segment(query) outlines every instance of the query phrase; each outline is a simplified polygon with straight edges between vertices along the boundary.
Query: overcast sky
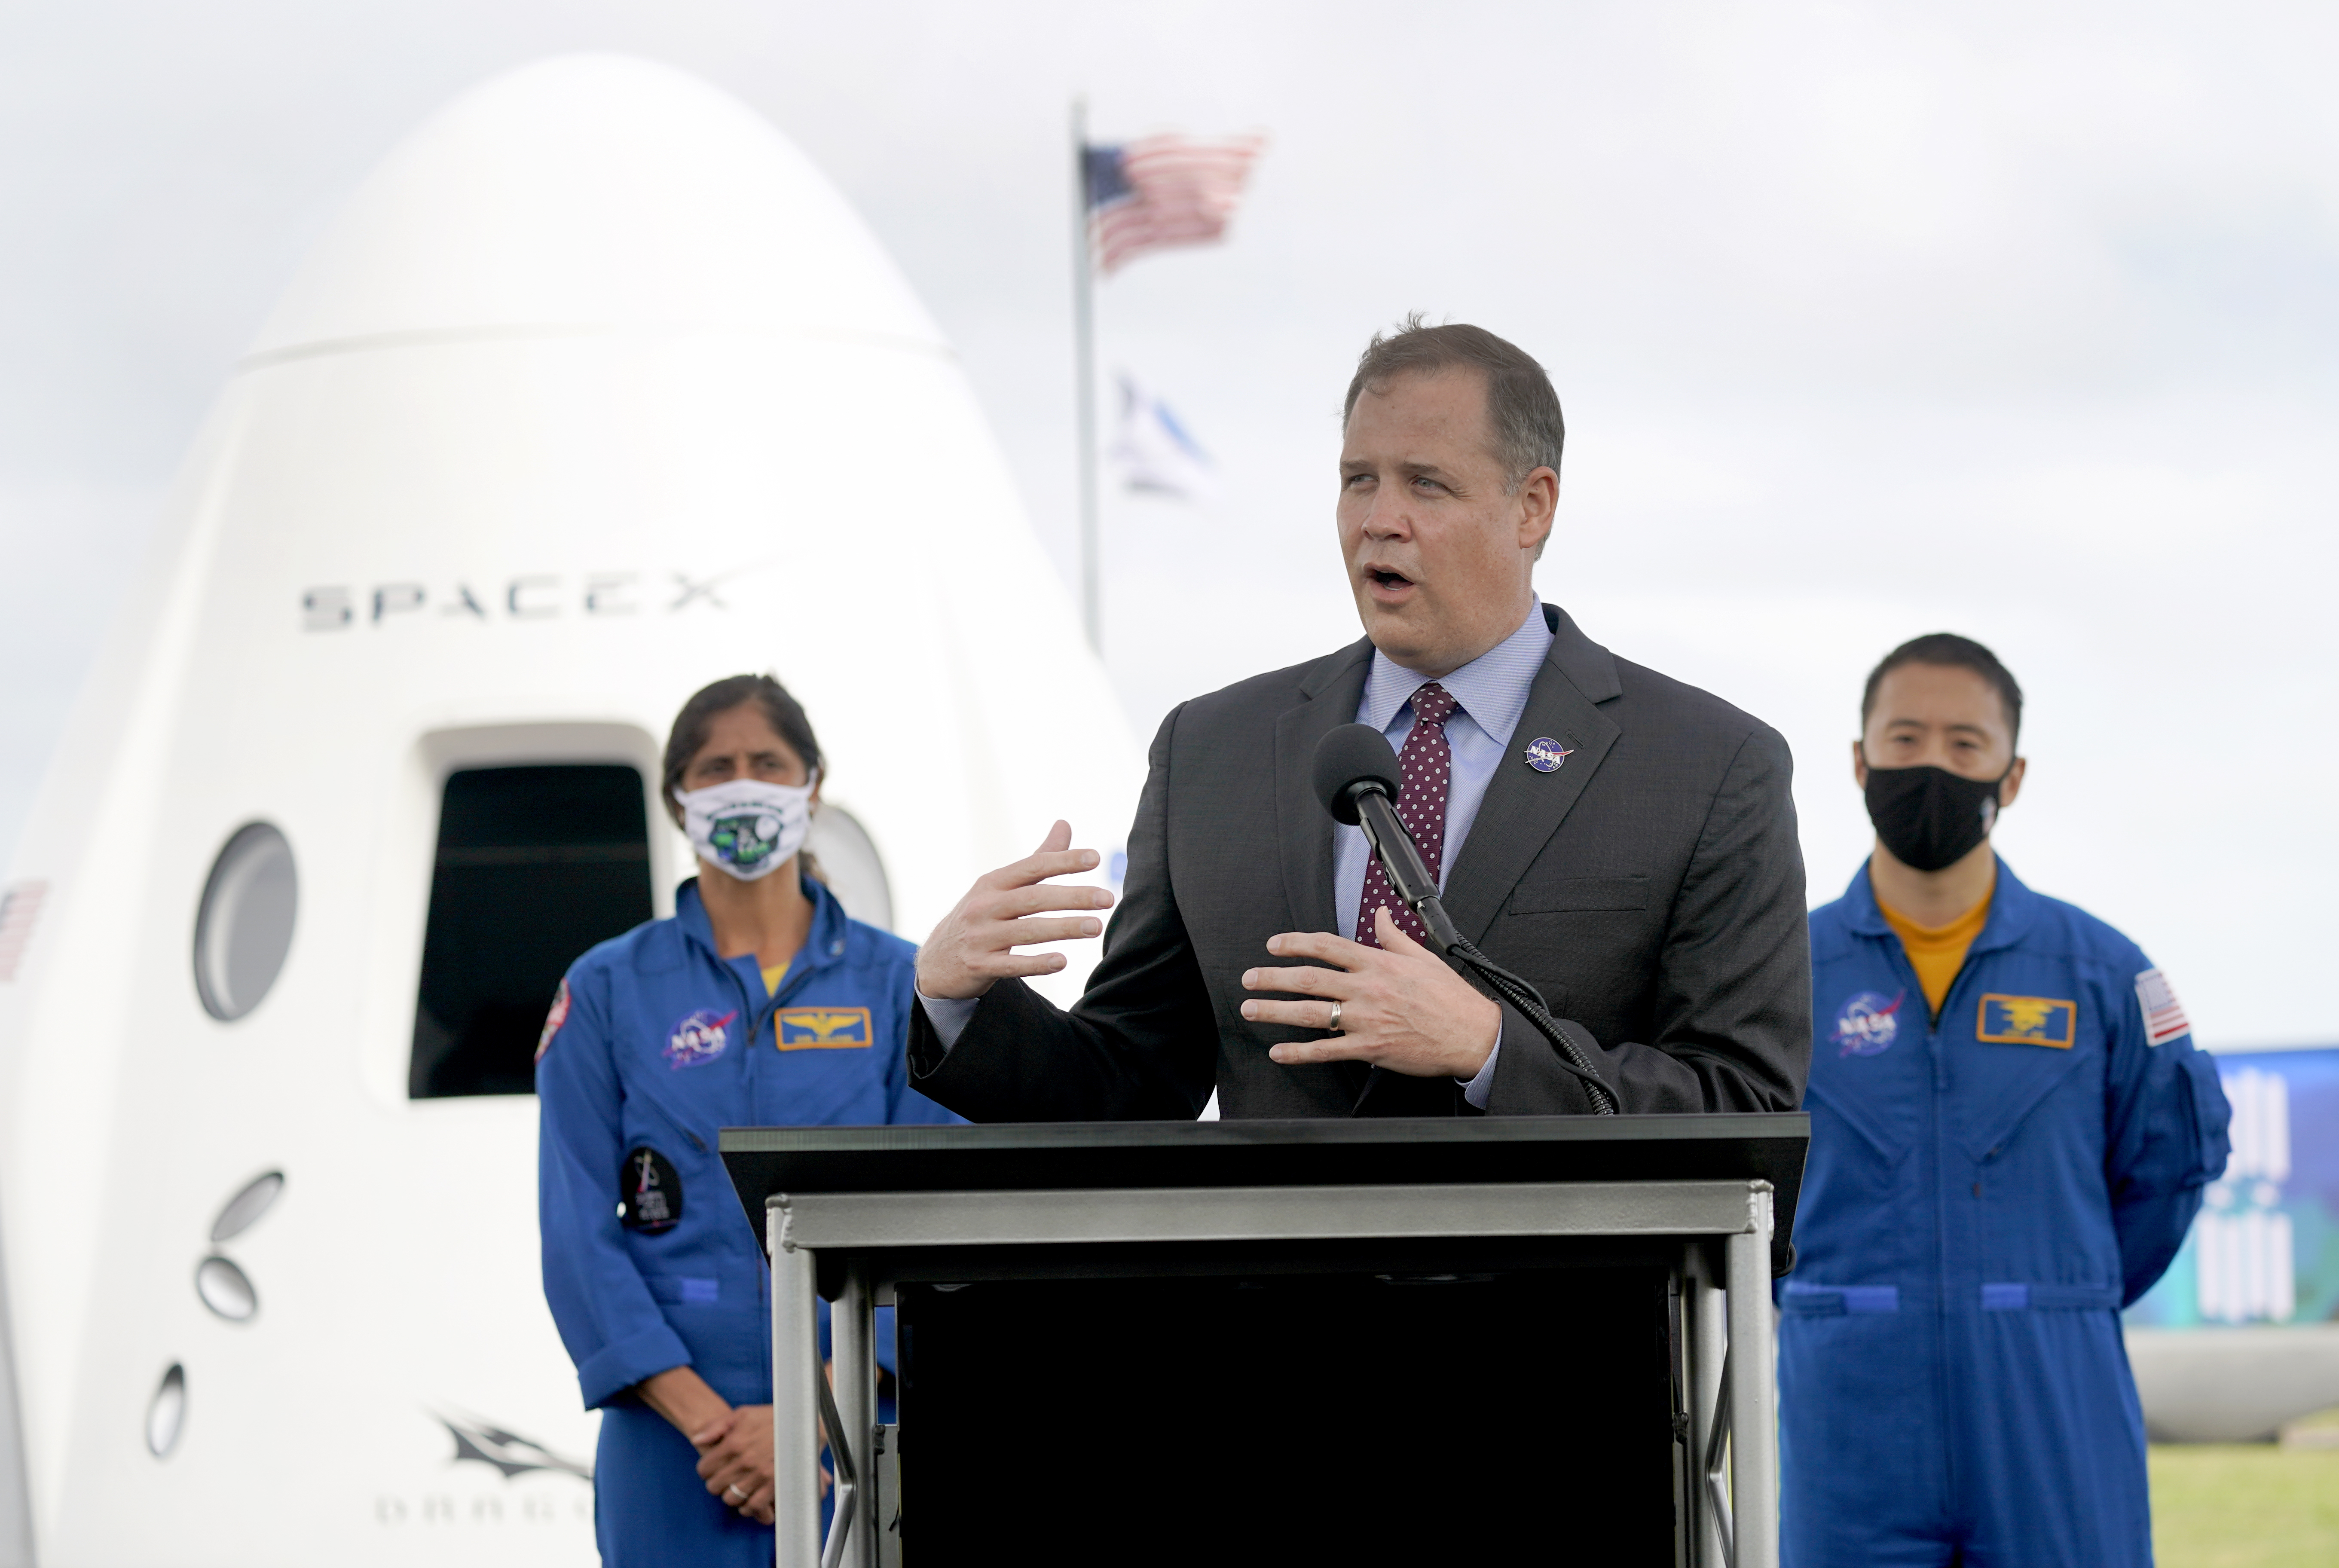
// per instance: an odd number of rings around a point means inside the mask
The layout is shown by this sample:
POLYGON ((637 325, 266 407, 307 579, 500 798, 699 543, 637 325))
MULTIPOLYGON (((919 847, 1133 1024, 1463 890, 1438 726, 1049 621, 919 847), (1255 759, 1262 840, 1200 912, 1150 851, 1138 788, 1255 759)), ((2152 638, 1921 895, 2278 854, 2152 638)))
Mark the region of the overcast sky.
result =
POLYGON ((404 132, 481 76, 551 53, 615 47, 693 69, 759 107, 806 148, 865 215, 959 346, 1051 551, 1070 577, 1073 506, 1065 113, 1083 91, 1100 134, 1263 130, 1273 139, 1228 246, 1141 260, 1100 293, 1102 356, 1158 389, 1215 459, 1223 497, 1209 509, 1120 496, 1108 507, 1108 663, 1141 735, 1178 699, 1353 638, 1330 527, 1338 397, 1365 338, 1408 309, 1488 325, 1545 360, 1569 415, 1561 517, 1540 587, 1617 654, 1706 686, 1779 725, 1792 743, 1812 893, 1831 897, 1858 866, 1869 833, 1847 762, 1864 671, 1905 636, 1950 627, 1990 642, 2028 688, 2029 785, 1998 836, 2020 875, 2127 929, 2170 972, 2210 1045, 2339 1040, 2339 992, 2327 992, 2339 850, 2334 811, 2333 428, 2339 390, 2339 12, 2301 5, 1911 5, 1225 4, 548 4, 541 0, 13 0, 0 11, 0 856, 16 835, 79 685, 165 484, 211 398, 337 203, 404 132))

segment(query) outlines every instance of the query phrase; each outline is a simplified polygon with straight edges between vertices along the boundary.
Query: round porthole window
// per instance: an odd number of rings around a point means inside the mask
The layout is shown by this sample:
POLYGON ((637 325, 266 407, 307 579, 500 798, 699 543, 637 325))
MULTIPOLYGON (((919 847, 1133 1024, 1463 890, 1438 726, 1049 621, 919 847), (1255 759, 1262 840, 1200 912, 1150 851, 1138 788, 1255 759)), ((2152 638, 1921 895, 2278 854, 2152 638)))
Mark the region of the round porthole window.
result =
POLYGON ((258 1005, 277 980, 291 946, 297 901, 297 883, 291 849, 281 833, 272 825, 255 822, 237 830, 222 849, 207 880, 196 923, 193 960, 199 994, 207 1011, 222 1021, 240 1019, 258 1005))
POLYGON ((257 1295, 250 1278, 236 1264, 223 1257, 213 1255, 202 1260, 196 1274, 196 1287, 200 1299, 217 1316, 234 1322, 249 1321, 257 1312, 257 1295))

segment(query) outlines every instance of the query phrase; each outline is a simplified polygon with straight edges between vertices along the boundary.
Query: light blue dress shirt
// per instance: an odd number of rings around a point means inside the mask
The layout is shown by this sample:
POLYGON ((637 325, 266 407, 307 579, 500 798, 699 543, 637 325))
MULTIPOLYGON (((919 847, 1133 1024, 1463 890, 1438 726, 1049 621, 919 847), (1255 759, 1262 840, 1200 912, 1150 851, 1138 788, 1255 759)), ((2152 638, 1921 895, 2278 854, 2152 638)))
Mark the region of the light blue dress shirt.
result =
MULTIPOLYGON (((1452 768, 1438 884, 1441 895, 1496 769, 1504 759, 1553 639, 1539 601, 1506 640, 1437 681, 1460 706, 1445 723, 1452 768)), ((1356 718, 1379 729, 1400 752, 1415 722, 1410 698, 1429 678, 1398 665, 1376 649, 1356 718)), ((1370 851, 1360 827, 1336 827, 1334 873, 1335 914, 1339 934, 1354 941, 1370 851)), ((941 1000, 919 998, 945 1050, 952 1045, 975 1011, 979 999, 941 1000)), ((1471 1104, 1484 1109, 1502 1043, 1498 1036, 1494 1051, 1464 1091, 1471 1104)))
MULTIPOLYGON (((1449 794, 1438 883, 1441 896, 1496 769, 1512 748, 1511 741, 1554 636, 1537 603, 1515 632, 1501 644, 1436 682, 1461 705, 1444 724, 1451 755, 1449 794)), ((1429 678, 1398 665, 1376 649, 1356 719, 1380 730, 1400 752, 1415 721, 1410 698, 1429 678)), ((1334 874, 1335 913, 1340 935, 1355 939, 1370 851, 1360 827, 1336 828, 1334 874)), ((1502 1044, 1498 1036, 1493 1053, 1464 1090, 1466 1100, 1484 1109, 1502 1044)))

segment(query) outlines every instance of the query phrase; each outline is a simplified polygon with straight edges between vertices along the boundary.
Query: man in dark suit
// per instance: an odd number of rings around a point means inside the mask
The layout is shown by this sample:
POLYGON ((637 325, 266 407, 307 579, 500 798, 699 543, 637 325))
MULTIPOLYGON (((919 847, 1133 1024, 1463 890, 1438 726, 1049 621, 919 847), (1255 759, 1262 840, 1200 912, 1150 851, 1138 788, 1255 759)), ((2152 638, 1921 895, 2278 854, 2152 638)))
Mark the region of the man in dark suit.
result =
POLYGON ((1043 882, 1097 865, 1060 822, 1036 854, 982 879, 921 948, 909 1051, 917 1089, 974 1120, 1193 1118, 1216 1089, 1226 1117, 1584 1113, 1589 1091, 1526 1018, 1480 991, 1436 957, 1352 828, 1337 828, 1310 785, 1315 745, 1334 726, 1367 721, 1401 747, 1398 808, 1463 934, 1537 988, 1629 1113, 1789 1109, 1799 1104, 1811 1053, 1809 941, 1787 746, 1776 731, 1714 697, 1614 656, 1534 593, 1531 573, 1552 528, 1564 432, 1557 399, 1537 362, 1483 329, 1413 322, 1367 349, 1347 396, 1337 531, 1366 638, 1338 653, 1183 703, 1160 726, 1130 843, 1124 896, 1082 1000, 1066 1013, 1021 982, 1065 961, 1013 948, 1096 934, 1106 891, 1043 882))

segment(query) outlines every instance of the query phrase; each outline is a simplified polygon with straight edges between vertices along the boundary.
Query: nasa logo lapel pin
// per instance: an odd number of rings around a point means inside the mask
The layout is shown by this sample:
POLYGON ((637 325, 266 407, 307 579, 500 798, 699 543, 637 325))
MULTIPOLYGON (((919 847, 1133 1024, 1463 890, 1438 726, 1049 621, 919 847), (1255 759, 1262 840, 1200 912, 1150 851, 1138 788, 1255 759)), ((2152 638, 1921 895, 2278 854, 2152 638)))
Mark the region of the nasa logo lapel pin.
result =
POLYGON ((1574 748, 1564 747, 1552 737, 1539 737, 1527 744, 1523 759, 1529 767, 1540 773, 1548 774, 1558 771, 1568 756, 1573 754, 1574 748))

